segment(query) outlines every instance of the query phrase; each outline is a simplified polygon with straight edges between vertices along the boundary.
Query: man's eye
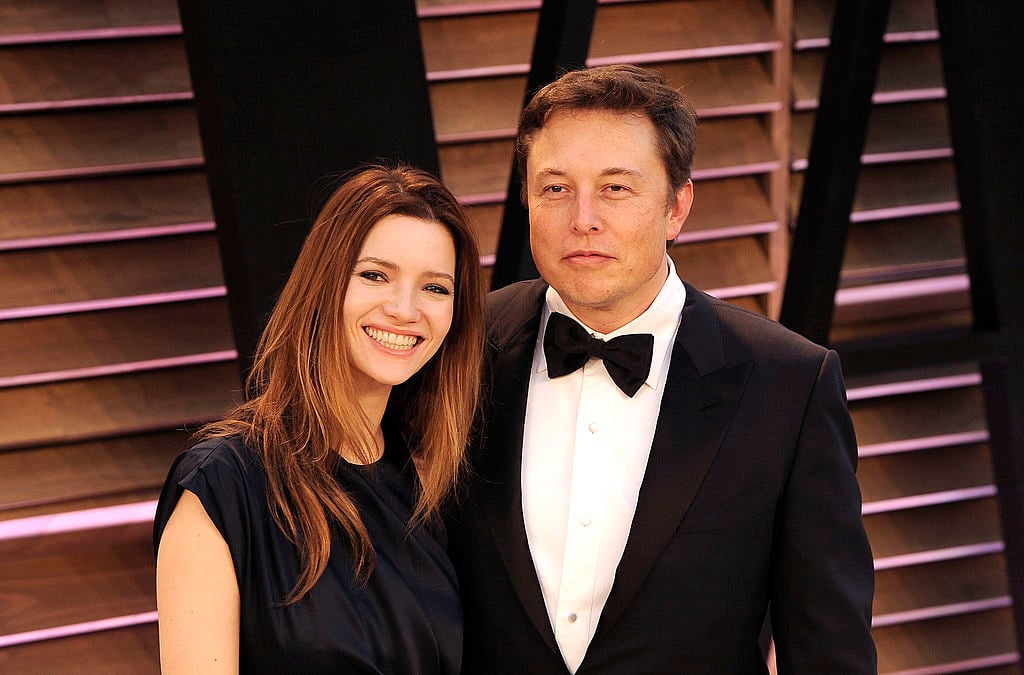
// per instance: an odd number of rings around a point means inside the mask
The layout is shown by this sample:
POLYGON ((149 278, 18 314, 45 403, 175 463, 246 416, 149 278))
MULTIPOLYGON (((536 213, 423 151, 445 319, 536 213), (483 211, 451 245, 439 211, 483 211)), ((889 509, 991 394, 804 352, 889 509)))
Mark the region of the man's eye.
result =
POLYGON ((564 192, 564 186, 558 185, 547 186, 546 190, 553 193, 559 193, 564 192))

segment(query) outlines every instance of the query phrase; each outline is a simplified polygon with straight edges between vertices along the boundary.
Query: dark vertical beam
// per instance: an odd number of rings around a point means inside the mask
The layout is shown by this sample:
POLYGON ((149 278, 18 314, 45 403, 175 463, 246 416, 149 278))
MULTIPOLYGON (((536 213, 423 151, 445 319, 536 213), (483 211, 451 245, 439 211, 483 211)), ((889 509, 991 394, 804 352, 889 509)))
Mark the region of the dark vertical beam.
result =
MULTIPOLYGON (((538 89, 554 80, 561 72, 585 67, 598 0, 544 0, 541 7, 523 107, 538 89)), ((537 273, 529 246, 529 221, 527 209, 520 198, 522 184, 513 158, 496 258, 492 276, 492 289, 496 289, 517 281, 536 277, 537 273)))
POLYGON ((820 343, 827 343, 834 309, 834 298, 838 283, 870 112, 889 6, 889 0, 846 0, 835 3, 835 11, 817 111, 789 263, 780 316, 782 324, 820 343))
POLYGON ((1024 62, 1024 42, 1019 31, 1024 22, 1024 4, 1018 0, 937 0, 936 5, 962 219, 976 331, 995 331, 996 348, 1003 358, 984 366, 990 432, 1017 629, 1018 644, 1024 649, 1024 470, 1024 254, 1024 193, 1019 182, 1024 174, 1024 139, 1020 121, 1024 116, 1024 74, 1019 66, 1024 62))
POLYGON ((1011 398, 1006 359, 993 359, 982 363, 983 387, 989 433, 989 442, 997 491, 1007 566, 1009 590, 1012 598, 1018 648, 1024 646, 1024 461, 1012 422, 1015 407, 1019 409, 1019 403, 1015 406, 1011 398))
POLYGON ((180 9, 232 317, 242 369, 246 371, 258 336, 308 231, 309 222, 332 187, 323 177, 339 174, 360 163, 383 159, 407 161, 437 173, 438 163, 414 0, 378 0, 362 3, 338 3, 301 0, 285 3, 254 3, 243 0, 179 0, 180 9))

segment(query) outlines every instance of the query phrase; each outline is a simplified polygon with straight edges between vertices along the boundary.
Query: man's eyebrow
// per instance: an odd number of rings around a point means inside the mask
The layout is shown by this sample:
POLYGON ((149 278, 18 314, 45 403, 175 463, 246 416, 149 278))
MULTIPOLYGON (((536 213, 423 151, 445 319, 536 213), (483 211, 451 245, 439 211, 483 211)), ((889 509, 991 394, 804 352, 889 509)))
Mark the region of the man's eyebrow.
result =
POLYGON ((601 171, 600 176, 626 176, 631 177, 640 178, 644 175, 640 171, 619 167, 610 167, 601 171))

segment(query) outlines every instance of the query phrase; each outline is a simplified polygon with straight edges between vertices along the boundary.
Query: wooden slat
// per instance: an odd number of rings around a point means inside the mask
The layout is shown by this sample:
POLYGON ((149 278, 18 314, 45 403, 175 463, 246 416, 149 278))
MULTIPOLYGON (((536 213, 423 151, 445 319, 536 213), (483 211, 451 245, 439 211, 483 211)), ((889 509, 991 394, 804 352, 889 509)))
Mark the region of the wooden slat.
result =
MULTIPOLYGON (((525 76, 508 76, 434 82, 429 85, 435 130, 439 143, 513 137, 525 91, 525 76)), ((699 116, 703 119, 727 115, 771 112, 781 107, 762 59, 756 55, 724 58, 655 63, 648 65, 662 71, 673 86, 683 88, 696 105, 699 116)))
POLYGON ((876 571, 875 579, 876 585, 873 613, 876 617, 919 610, 979 601, 1005 596, 1009 593, 1005 557, 1001 554, 990 554, 876 571))
MULTIPOLYGON (((938 44, 930 43, 891 44, 883 47, 874 94, 875 102, 892 102, 941 98, 946 93, 938 44)), ((794 108, 800 110, 817 108, 826 53, 823 49, 795 53, 793 59, 792 85, 794 100, 794 108)))
POLYGON ((599 5, 596 16, 588 63, 645 62, 664 59, 664 55, 674 58, 693 58, 773 51, 782 44, 774 29, 772 19, 764 3, 757 0, 672 0, 664 1, 599 5))
MULTIPOLYGON (((694 175, 698 180, 748 175, 766 172, 778 167, 779 163, 773 152, 762 120, 758 115, 732 118, 714 119, 702 124, 699 133, 699 150, 694 161, 694 175)), ((513 143, 510 139, 448 145, 438 148, 442 176, 446 184, 458 195, 475 202, 503 200, 511 167, 513 143)))
MULTIPOLYGON (((778 48, 781 44, 764 4, 756 0, 661 0, 601 5, 597 10, 588 63, 595 64, 627 61, 647 62, 767 52, 778 48)), ((447 79, 485 74, 506 75, 527 72, 537 21, 537 11, 473 14, 422 18, 420 22, 426 68, 432 79, 447 79)))
MULTIPOLYGON (((866 164, 946 157, 953 155, 949 129, 948 110, 944 102, 913 102, 873 107, 871 114, 862 160, 866 164)), ((794 169, 805 169, 814 123, 814 112, 797 112, 792 116, 791 153, 794 169)))
POLYGON ((741 177, 698 181, 694 187, 694 202, 691 212, 677 241, 684 242, 744 235, 756 232, 763 233, 774 231, 779 225, 772 210, 763 184, 758 177, 743 176, 741 177))
POLYGON ((851 401, 849 407, 856 431, 859 445, 863 447, 898 441, 921 440, 919 447, 929 447, 928 439, 940 439, 945 436, 986 430, 983 396, 979 387, 961 387, 952 389, 942 389, 902 395, 851 401))
POLYGON ((506 13, 432 18, 420 19, 420 29, 427 72, 443 79, 483 70, 495 74, 526 73, 534 40, 538 15, 536 11, 506 13))
POLYGON ((840 289, 837 294, 832 336, 836 340, 845 340, 876 335, 905 335, 928 331, 969 328, 972 321, 969 281, 965 274, 953 274, 840 289), (855 291, 857 296, 848 294, 855 291))
POLYGON ((430 83, 429 89, 435 132, 440 142, 449 142, 463 140, 510 137, 514 135, 525 92, 526 78, 518 76, 482 78, 436 82, 430 83))
POLYGON ((128 176, 0 186, 0 201, 4 206, 0 213, 0 249, 52 244, 69 241, 135 236, 189 226, 212 226, 212 212, 205 176, 198 170, 134 175, 128 176))
POLYGON ((32 45, 0 49, 0 113, 64 107, 75 107, 151 101, 192 99, 191 86, 183 44, 179 37, 32 45))
POLYGON ((0 428, 5 430, 0 442, 0 450, 79 442, 106 437, 161 430, 213 419, 234 406, 239 389, 238 372, 234 362, 195 366, 7 389, 0 389, 0 428))
POLYGON ((20 633, 155 610, 154 557, 152 546, 152 523, 138 523, 62 535, 32 537, 25 541, 4 542, 3 549, 8 553, 0 558, 0 623, 4 634, 20 633), (19 543, 30 545, 31 551, 14 551, 19 543))
POLYGON ((967 446, 953 446, 866 457, 861 459, 857 473, 865 505, 876 502, 994 485, 990 453, 987 444, 980 443, 967 446))
POLYGON ((926 553, 932 551, 1002 541, 997 504, 994 498, 983 498, 974 500, 896 511, 864 515, 864 523, 876 561, 894 556, 926 553))
POLYGON ((201 165, 202 155, 194 109, 189 105, 168 105, 157 107, 131 108, 0 117, 0 183, 95 174, 124 173, 128 171, 201 165))
POLYGON ((917 278, 963 271, 966 263, 959 214, 953 213, 911 218, 857 223, 851 226, 847 240, 841 280, 842 286, 917 278))
POLYGON ((128 370, 164 367, 172 363, 233 358, 234 347, 226 299, 220 299, 153 305, 101 312, 88 312, 0 322, 0 387, 43 381, 108 374, 128 370))
MULTIPOLYGON (((862 166, 858 178, 858 186, 851 217, 854 222, 916 216, 955 211, 959 209, 954 166, 952 160, 935 160, 887 165, 862 166)), ((803 173, 792 174, 791 199, 793 213, 798 212, 800 195, 803 185, 803 173)))
POLYGON ((146 34, 162 29, 166 33, 179 24, 176 3, 168 0, 20 0, 0 4, 0 44, 58 39, 72 37, 80 38, 105 37, 111 34, 146 34))
POLYGON ((672 85, 683 90, 695 105, 699 116, 703 120, 717 116, 770 112, 781 108, 781 104, 762 56, 738 56, 648 64, 663 72, 672 85))
POLYGON ((75 502, 111 495, 134 495, 148 491, 148 499, 156 499, 173 457, 187 446, 189 434, 180 430, 113 438, 61 446, 50 446, 0 453, 0 511, 7 513, 20 510, 16 517, 26 517, 28 508, 59 504, 63 510, 82 510, 82 505, 75 502))
MULTIPOLYGON (((929 40, 935 38, 937 27, 934 4, 931 0, 902 0, 891 3, 885 39, 890 42, 929 40)), ((828 45, 835 0, 794 0, 794 27, 795 49, 821 48, 828 45)))
POLYGON ((73 247, 5 252, 0 259, 0 311, 31 313, 37 307, 42 314, 46 308, 71 303, 112 303, 142 296, 182 292, 197 289, 216 289, 222 282, 216 239, 211 233, 73 247))
POLYGON ((0 670, 15 673, 71 672, 151 674, 158 675, 160 671, 157 626, 153 623, 74 636, 60 639, 22 644, 0 649, 0 670))
POLYGON ((876 628, 873 633, 878 651, 878 672, 883 673, 903 671, 941 673, 972 671, 994 657, 1013 657, 1016 651, 1012 611, 1006 608, 919 622, 876 628), (934 670, 914 670, 934 667, 934 670))
POLYGON ((755 237, 742 237, 733 239, 690 243, 674 246, 669 251, 680 277, 700 289, 722 298, 729 298, 767 293, 774 289, 775 284, 764 250, 755 237))

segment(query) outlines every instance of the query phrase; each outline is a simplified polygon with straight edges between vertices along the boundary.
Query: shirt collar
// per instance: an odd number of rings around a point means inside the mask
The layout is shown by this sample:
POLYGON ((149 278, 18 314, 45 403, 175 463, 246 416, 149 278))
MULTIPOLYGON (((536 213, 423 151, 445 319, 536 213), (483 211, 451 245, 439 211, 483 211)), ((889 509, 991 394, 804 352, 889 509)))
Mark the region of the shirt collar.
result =
MULTIPOLYGON (((568 308, 555 289, 549 286, 546 292, 537 344, 542 346, 548 318, 552 312, 559 312, 577 321, 592 335, 607 340, 626 334, 645 333, 653 334, 655 339, 651 366, 646 383, 655 389, 663 379, 661 375, 668 362, 686 298, 686 289, 676 272, 672 259, 666 255, 669 270, 666 280, 653 302, 641 315, 619 328, 607 334, 598 333, 585 326, 568 308)), ((547 363, 542 354, 536 361, 536 369, 538 373, 547 371, 547 363)))

